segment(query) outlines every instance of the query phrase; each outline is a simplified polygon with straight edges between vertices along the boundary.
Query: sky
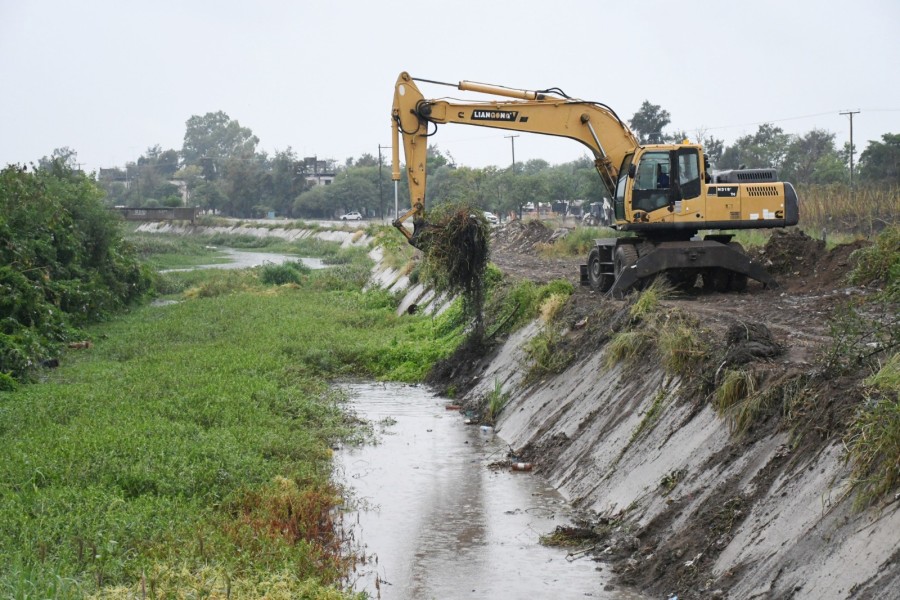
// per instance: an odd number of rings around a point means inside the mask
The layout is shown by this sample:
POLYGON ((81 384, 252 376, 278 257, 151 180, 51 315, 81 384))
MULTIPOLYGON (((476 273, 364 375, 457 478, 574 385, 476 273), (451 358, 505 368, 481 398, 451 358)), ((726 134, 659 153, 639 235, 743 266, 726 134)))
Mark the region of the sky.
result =
MULTIPOLYGON (((853 111, 854 144, 861 152, 869 141, 900 130, 900 5, 897 0, 792 0, 670 1, 545 0, 424 2, 389 0, 128 1, 0 0, 0 165, 33 163, 60 147, 74 148, 84 171, 125 165, 156 145, 181 150, 188 118, 222 110, 260 138, 258 149, 270 154, 290 148, 298 155, 345 161, 390 145, 390 113, 394 84, 402 70, 420 78, 452 82, 469 80, 527 89, 561 88, 570 96, 606 103, 627 121, 646 99, 671 113, 669 131, 684 130, 695 138, 701 131, 730 143, 767 122, 798 135, 817 128, 835 133, 838 148, 849 140, 850 120, 839 112, 853 111)), ((513 147, 507 131, 446 124, 431 141, 462 166, 509 166, 513 147)), ((584 157, 587 149, 569 140, 523 133, 514 141, 516 163, 538 158, 556 164, 584 157)), ((419 84, 426 98, 468 97, 452 88, 419 84)))

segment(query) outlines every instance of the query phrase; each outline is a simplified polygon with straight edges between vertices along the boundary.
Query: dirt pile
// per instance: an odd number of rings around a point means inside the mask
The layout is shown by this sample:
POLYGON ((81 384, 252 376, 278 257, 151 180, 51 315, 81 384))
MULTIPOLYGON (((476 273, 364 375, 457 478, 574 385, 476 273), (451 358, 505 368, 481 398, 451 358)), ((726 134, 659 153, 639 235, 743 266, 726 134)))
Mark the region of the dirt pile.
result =
POLYGON ((493 240, 494 246, 498 251, 524 253, 535 253, 540 245, 550 243, 561 235, 539 221, 534 220, 530 221, 514 220, 500 228, 494 230, 493 240))
POLYGON ((843 285, 847 274, 853 265, 851 256, 854 251, 866 245, 864 240, 838 246, 828 252, 824 241, 813 239, 798 229, 774 230, 765 246, 751 253, 785 288, 794 291, 810 291, 818 289, 831 289, 843 285))
POLYGON ((777 357, 784 352, 783 346, 774 340, 770 331, 764 324, 757 322, 747 322, 742 321, 731 324, 726 332, 726 350, 724 363, 728 365, 742 365, 757 360, 765 360, 777 357))
POLYGON ((492 233, 491 252, 491 261, 505 273, 515 278, 527 279, 539 283, 546 283, 553 280, 564 279, 574 283, 579 282, 579 264, 586 262, 587 256, 579 257, 552 258, 544 255, 540 251, 543 246, 551 244, 568 233, 567 229, 551 229, 539 221, 528 221, 516 220, 494 229, 492 233))

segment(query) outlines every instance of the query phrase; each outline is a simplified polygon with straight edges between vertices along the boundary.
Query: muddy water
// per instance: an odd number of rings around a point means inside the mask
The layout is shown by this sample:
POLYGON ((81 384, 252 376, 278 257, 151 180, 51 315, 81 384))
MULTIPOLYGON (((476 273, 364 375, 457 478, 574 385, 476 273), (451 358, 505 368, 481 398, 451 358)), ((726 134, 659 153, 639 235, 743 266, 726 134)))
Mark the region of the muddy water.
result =
POLYGON ((279 265, 291 261, 301 262, 311 269, 321 269, 326 267, 325 263, 320 259, 273 253, 238 250, 227 248, 221 249, 230 262, 216 264, 202 265, 181 269, 171 269, 163 272, 170 272, 189 271, 207 269, 239 269, 250 268, 267 264, 279 265))
POLYGON ((534 474, 487 467, 491 463, 505 459, 508 448, 498 436, 477 426, 466 425, 458 412, 445 410, 446 401, 420 387, 376 384, 350 385, 353 409, 376 426, 377 444, 345 448, 337 453, 338 479, 355 491, 354 507, 343 517, 356 543, 369 558, 355 575, 355 589, 386 600, 445 598, 551 598, 558 600, 590 597, 621 600, 639 597, 611 587, 606 567, 586 557, 568 559, 566 550, 540 546, 539 536, 553 531, 556 526, 570 524, 570 511, 561 496, 534 474))

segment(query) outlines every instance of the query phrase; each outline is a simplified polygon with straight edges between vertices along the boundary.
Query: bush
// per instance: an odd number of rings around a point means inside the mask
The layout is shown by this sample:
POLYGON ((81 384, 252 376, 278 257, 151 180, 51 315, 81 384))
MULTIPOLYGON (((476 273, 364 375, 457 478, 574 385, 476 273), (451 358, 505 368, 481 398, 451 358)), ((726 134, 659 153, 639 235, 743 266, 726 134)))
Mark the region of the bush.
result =
POLYGON ((266 265, 261 268, 260 279, 264 284, 271 285, 298 284, 302 281, 302 276, 310 273, 311 269, 300 262, 287 262, 280 265, 266 265))
POLYGON ((51 167, 28 173, 25 168, 10 166, 0 172, 0 266, 0 371, 20 380, 27 379, 31 370, 45 360, 58 355, 62 343, 77 335, 76 328, 102 319, 143 297, 151 288, 152 276, 150 269, 139 264, 133 247, 123 240, 119 219, 102 206, 103 193, 91 179, 53 163, 51 167))

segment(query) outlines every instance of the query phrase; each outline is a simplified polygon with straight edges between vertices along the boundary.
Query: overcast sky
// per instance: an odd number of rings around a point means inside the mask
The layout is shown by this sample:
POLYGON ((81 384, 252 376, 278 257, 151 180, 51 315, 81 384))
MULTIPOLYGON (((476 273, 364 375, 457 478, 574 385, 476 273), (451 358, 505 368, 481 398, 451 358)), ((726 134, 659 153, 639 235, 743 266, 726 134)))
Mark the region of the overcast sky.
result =
MULTIPOLYGON (((730 143, 768 121, 798 135, 817 127, 836 133, 839 147, 849 139, 849 120, 840 111, 861 110, 854 118, 854 136, 858 150, 887 132, 900 134, 900 0, 661 1, 547 0, 421 2, 412 0, 244 1, 0 0, 0 164, 33 162, 64 145, 76 150, 85 170, 125 165, 154 145, 181 150, 187 118, 221 110, 257 134, 264 152, 293 148, 298 155, 345 160, 390 144, 390 109, 396 75, 405 70, 418 77, 454 82, 464 79, 530 89, 560 87, 571 96, 603 102, 628 120, 646 99, 671 112, 670 130, 704 131, 730 143)), ((431 140, 463 166, 508 165, 512 156, 508 131, 449 124, 431 140)), ((515 140, 516 162, 542 157, 555 165, 587 154, 577 142, 525 134, 515 140)), ((461 96, 454 89, 421 85, 425 97, 461 96)))

